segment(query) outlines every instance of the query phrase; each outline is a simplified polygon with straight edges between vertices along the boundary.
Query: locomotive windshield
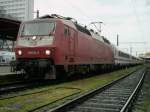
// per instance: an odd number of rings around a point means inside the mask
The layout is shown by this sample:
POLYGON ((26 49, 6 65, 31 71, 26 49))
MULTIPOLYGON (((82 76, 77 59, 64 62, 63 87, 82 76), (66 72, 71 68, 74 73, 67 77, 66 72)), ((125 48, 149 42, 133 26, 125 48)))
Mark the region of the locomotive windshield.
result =
POLYGON ((21 36, 32 36, 45 35, 49 35, 49 34, 54 32, 55 28, 55 23, 50 22, 52 23, 39 22, 41 23, 25 23, 21 32, 21 36))

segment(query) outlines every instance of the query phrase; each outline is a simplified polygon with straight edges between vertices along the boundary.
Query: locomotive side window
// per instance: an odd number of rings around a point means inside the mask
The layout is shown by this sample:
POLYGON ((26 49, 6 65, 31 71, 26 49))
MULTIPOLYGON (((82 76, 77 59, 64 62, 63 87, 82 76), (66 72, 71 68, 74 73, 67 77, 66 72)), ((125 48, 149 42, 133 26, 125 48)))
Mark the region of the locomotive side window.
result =
POLYGON ((70 27, 64 26, 64 33, 65 37, 69 36, 70 35, 69 28, 70 27))

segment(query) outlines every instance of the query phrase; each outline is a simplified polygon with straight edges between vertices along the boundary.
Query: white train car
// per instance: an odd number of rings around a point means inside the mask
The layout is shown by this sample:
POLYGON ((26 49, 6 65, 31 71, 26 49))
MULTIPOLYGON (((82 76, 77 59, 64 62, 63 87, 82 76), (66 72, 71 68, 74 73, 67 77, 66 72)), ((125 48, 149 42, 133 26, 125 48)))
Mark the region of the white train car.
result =
POLYGON ((112 49, 113 47, 114 55, 114 65, 117 66, 125 66, 138 64, 142 63, 140 61, 137 57, 132 56, 129 54, 124 52, 113 46, 112 49))
POLYGON ((0 65, 10 65, 11 60, 12 61, 15 61, 16 60, 15 56, 15 52, 5 51, 0 51, 0 65))

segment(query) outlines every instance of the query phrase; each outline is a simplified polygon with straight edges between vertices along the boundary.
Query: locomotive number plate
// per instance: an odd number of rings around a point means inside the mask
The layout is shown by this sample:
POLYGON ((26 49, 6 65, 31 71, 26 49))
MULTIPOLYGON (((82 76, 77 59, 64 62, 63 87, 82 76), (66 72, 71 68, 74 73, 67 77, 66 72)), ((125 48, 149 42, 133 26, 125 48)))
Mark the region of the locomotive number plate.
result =
POLYGON ((38 51, 28 51, 28 54, 40 54, 40 52, 38 51))

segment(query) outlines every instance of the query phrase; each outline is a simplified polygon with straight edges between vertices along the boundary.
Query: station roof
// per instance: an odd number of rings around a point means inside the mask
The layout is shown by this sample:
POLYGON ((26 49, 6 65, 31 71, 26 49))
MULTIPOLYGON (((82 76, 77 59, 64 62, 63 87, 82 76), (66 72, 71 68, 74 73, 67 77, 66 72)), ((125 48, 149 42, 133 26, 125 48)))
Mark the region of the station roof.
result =
POLYGON ((16 20, 7 18, 0 17, 0 39, 3 39, 15 41, 17 37, 18 32, 21 21, 16 20))

